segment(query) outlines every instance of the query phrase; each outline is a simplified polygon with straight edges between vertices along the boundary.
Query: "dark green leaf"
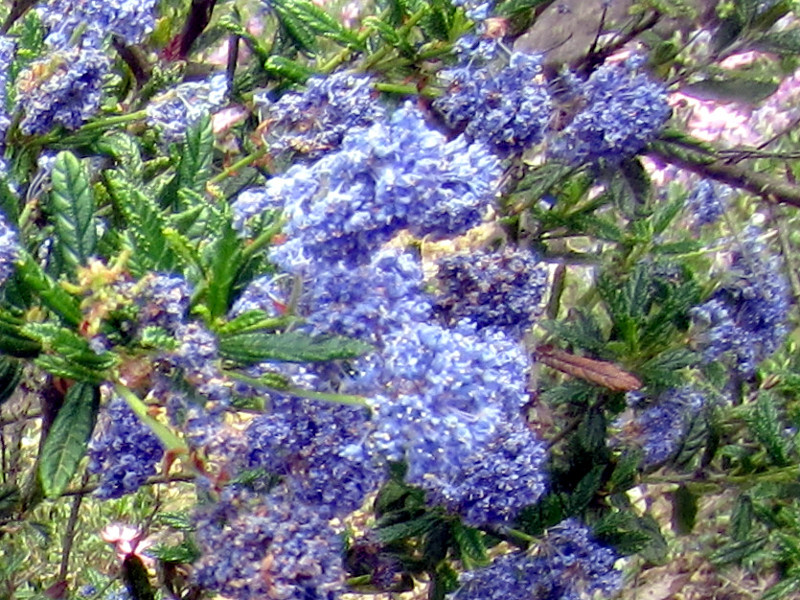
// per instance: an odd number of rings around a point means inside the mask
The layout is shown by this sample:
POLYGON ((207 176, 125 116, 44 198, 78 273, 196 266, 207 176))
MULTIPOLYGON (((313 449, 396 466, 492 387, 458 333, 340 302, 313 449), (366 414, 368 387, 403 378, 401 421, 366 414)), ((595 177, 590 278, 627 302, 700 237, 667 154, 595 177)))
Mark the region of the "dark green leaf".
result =
POLYGON ((377 530, 378 537, 384 544, 388 544, 414 537, 420 536, 429 532, 440 520, 436 517, 429 514, 425 514, 419 518, 385 527, 379 527, 377 530))
POLYGON ((737 11, 732 11, 721 23, 715 32, 712 38, 712 46, 715 52, 720 52, 735 42, 745 29, 745 20, 741 13, 737 11))
POLYGON ((796 28, 786 30, 767 34, 752 43, 750 47, 763 52, 772 52, 784 56, 793 57, 800 54, 800 30, 796 28))
POLYGON ((746 494, 740 494, 734 506, 731 518, 731 535, 735 540, 740 541, 746 540, 752 529, 754 515, 752 499, 746 494))
POLYGON ((459 586, 458 579, 458 573, 447 562, 443 561, 436 567, 436 571, 432 575, 431 588, 428 594, 428 600, 445 600, 446 596, 456 590, 459 586))
POLYGON ((67 487, 85 453, 88 441, 94 428, 100 397, 99 389, 95 385, 79 382, 71 386, 47 436, 43 444, 39 472, 44 493, 49 498, 58 497, 67 487))
POLYGON ((508 16, 510 17, 516 14, 533 9, 540 5, 545 4, 551 0, 507 0, 498 6, 495 11, 498 16, 508 16))
POLYGON ((475 564, 483 564, 487 562, 486 547, 484 543, 484 536, 482 532, 477 529, 464 526, 461 522, 457 521, 452 524, 452 531, 453 537, 458 548, 461 560, 475 564))
POLYGON ((33 361, 37 366, 43 370, 55 376, 73 380, 98 384, 108 379, 108 375, 106 372, 84 366, 76 363, 59 355, 41 354, 33 361))
POLYGON ((695 526, 698 509, 698 497, 685 486, 681 484, 676 491, 672 493, 672 502, 673 506, 672 519, 673 528, 681 535, 687 535, 691 533, 695 526))
POLYGON ((290 82, 303 84, 315 73, 304 65, 284 57, 272 55, 264 64, 265 70, 276 78, 282 79, 290 82))
POLYGON ((206 304, 212 317, 221 317, 228 312, 232 288, 243 262, 242 245, 237 233, 228 221, 218 233, 218 237, 203 250, 203 258, 208 278, 206 293, 206 304))
POLYGON ((122 566, 121 573, 127 589, 133 600, 155 600, 155 594, 149 580, 149 576, 146 568, 140 557, 135 554, 131 553, 124 558, 122 566))
POLYGON ((157 522, 177 531, 182 531, 186 532, 195 530, 196 528, 191 518, 187 513, 181 512, 164 512, 156 515, 155 519, 157 522))
POLYGON ((636 484, 640 464, 642 459, 642 455, 640 451, 627 451, 619 459, 611 475, 609 482, 610 490, 613 491, 625 492, 636 484))
POLYGON ((565 519, 568 515, 567 506, 568 502, 568 498, 563 494, 551 492, 542 497, 536 505, 525 508, 520 514, 517 520, 520 527, 525 533, 535 536, 541 535, 546 529, 559 523, 565 519))
POLYGON ((649 515, 637 518, 638 532, 648 537, 647 543, 639 551, 640 556, 645 560, 657 564, 665 562, 668 552, 668 545, 661 531, 658 523, 649 515))
POLYGON ((595 465, 578 483, 570 497, 570 514, 581 514, 584 509, 589 505, 602 486, 603 482, 603 474, 605 470, 605 465, 595 465))
POLYGON ((0 355, 0 405, 10 397, 16 389, 22 377, 23 370, 22 363, 14 358, 4 355, 0 355))
POLYGON ((6 519, 15 513, 18 509, 20 505, 21 499, 20 489, 17 485, 9 483, 0 484, 0 519, 6 519))
POLYGON ((755 104, 771 96, 777 89, 779 84, 773 81, 768 81, 749 79, 742 77, 730 77, 726 79, 717 79, 711 78, 687 85, 681 91, 686 94, 703 100, 711 100, 721 102, 743 102, 751 104, 755 104))
POLYGON ((764 446, 773 463, 780 468, 790 465, 789 452, 789 443, 784 434, 785 428, 782 423, 775 405, 775 400, 768 392, 761 392, 748 418, 748 425, 756 437, 764 446))
POLYGON ((197 560, 201 554, 197 548, 192 542, 185 540, 180 545, 172 546, 158 545, 147 550, 148 554, 153 556, 161 561, 169 563, 190 564, 197 560))
POLYGON ((794 575, 777 583, 772 586, 761 596, 761 600, 782 600, 791 598, 795 598, 797 593, 800 592, 800 574, 794 574, 794 575))
POLYGON ((314 337, 298 332, 285 333, 249 332, 221 337, 219 347, 222 356, 244 365, 268 361, 287 362, 315 362, 358 357, 370 351, 372 347, 363 342, 339 336, 325 337, 314 337))
POLYGON ((205 113, 200 120, 188 128, 182 150, 180 162, 178 168, 178 188, 185 188, 201 194, 205 191, 205 187, 210 175, 213 152, 214 135, 212 130, 210 116, 205 113))
POLYGON ((72 153, 64 151, 56 156, 52 172, 52 191, 50 197, 50 212, 55 224, 56 242, 65 266, 74 272, 77 267, 85 264, 88 258, 94 253, 97 240, 95 213, 96 208, 93 194, 85 167, 72 153))
POLYGON ((295 3, 291 0, 278 0, 271 5, 284 29, 300 49, 313 54, 317 52, 318 48, 316 33, 311 25, 304 19, 297 14, 295 3))
POLYGON ((746 558, 755 554, 761 550, 767 544, 768 538, 765 536, 754 538, 733 543, 725 546, 711 555, 710 560, 713 564, 721 565, 740 562, 746 558))
POLYGON ((17 264, 17 273, 20 285, 33 295, 39 297, 44 305, 62 318, 68 323, 75 326, 79 325, 83 318, 77 299, 73 297, 44 272, 35 260, 28 253, 23 253, 17 264))
POLYGON ((316 35, 323 36, 354 49, 361 49, 364 45, 353 31, 343 26, 341 22, 308 0, 275 0, 271 5, 289 32, 304 49, 314 51, 317 42, 312 37, 316 35))
POLYGON ((118 131, 114 131, 106 134, 101 138, 95 142, 95 148, 98 152, 112 156, 115 160, 119 169, 125 176, 127 180, 133 183, 139 183, 142 181, 144 166, 139 148, 134 138, 126 133, 118 131))

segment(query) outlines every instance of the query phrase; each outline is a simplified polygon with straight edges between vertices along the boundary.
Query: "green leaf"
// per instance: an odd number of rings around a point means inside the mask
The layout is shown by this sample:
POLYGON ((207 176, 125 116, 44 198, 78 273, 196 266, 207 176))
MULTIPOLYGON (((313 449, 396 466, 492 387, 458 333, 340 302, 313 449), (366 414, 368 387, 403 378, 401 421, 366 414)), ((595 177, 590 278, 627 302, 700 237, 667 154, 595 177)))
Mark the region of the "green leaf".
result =
POLYGON ((206 304, 212 317, 220 317, 225 315, 228 311, 232 289, 243 263, 242 245, 237 233, 228 220, 222 228, 217 238, 203 250, 203 260, 207 267, 206 271, 208 276, 206 294, 206 304))
POLYGON ((550 1, 551 0, 507 0, 499 5, 495 10, 496 14, 499 16, 506 16, 510 17, 521 12, 529 11, 537 7, 550 1))
POLYGON ((634 158, 622 162, 612 178, 609 186, 611 194, 622 214, 632 217, 639 215, 645 207, 649 206, 652 193, 652 188, 649 176, 638 158, 634 158))
POLYGON ((302 16, 297 16, 296 3, 292 0, 277 0, 271 4, 282 26, 299 48, 313 54, 317 52, 319 48, 314 29, 302 16))
POLYGON ((306 66, 282 56, 272 55, 264 62, 264 69, 271 75, 276 78, 295 83, 304 84, 315 73, 306 66))
POLYGON ((277 318, 271 317, 266 312, 259 310, 250 310, 241 314, 216 328, 216 332, 220 335, 228 335, 257 330, 273 330, 285 327, 291 322, 291 317, 281 317, 277 318))
POLYGON ((21 380, 23 371, 22 363, 14 358, 4 355, 0 355, 0 406, 13 394, 21 380))
POLYGON ((77 267, 83 265, 94 252, 97 240, 97 224, 95 218, 95 202, 85 165, 71 153, 64 151, 56 156, 52 172, 52 191, 50 195, 50 212, 55 224, 56 242, 65 266, 74 272, 77 267))
POLYGON ((684 347, 679 347, 666 350, 644 363, 637 372, 648 385, 654 385, 665 388, 672 387, 680 384, 682 380, 680 370, 697 364, 699 360, 697 354, 684 347))
POLYGON ((72 385, 67 392, 63 403, 43 444, 39 473, 44 493, 49 498, 58 497, 67 487, 85 453, 88 442, 94 428, 99 406, 100 395, 99 390, 95 385, 79 382, 72 385))
POLYGON ((795 573, 794 575, 777 583, 772 586, 761 596, 761 600, 782 600, 794 597, 800 590, 800 574, 795 573))
POLYGON ((186 564, 190 564, 197 560, 201 555, 200 551, 197 548, 190 540, 185 540, 179 544, 174 546, 158 545, 148 549, 148 554, 153 556, 163 562, 167 563, 186 564))
POLYGON ((125 178, 132 183, 136 184, 142 182, 144 169, 144 165, 138 145, 132 136, 120 131, 113 131, 106 134, 95 142, 94 146, 96 151, 113 157, 117 163, 119 171, 124 174, 125 178))
POLYGON ((739 563, 746 558, 755 554, 765 547, 768 541, 768 536, 762 536, 751 539, 728 544, 712 554, 709 559, 713 564, 720 565, 735 563, 739 563))
POLYGON ((73 380, 95 384, 101 383, 107 379, 107 373, 96 369, 86 367, 76 363, 59 355, 42 354, 33 360, 37 366, 43 370, 55 376, 73 380))
POLYGON ((682 92, 702 100, 711 100, 719 102, 743 102, 751 104, 755 104, 769 97, 778 89, 779 83, 772 81, 756 80, 743 77, 729 77, 725 79, 710 78, 684 86, 681 90, 682 92))
POLYGON ((467 564, 485 564, 488 562, 484 540, 484 535, 480 530, 470 527, 466 527, 459 521, 452 523, 452 532, 453 538, 459 550, 460 559, 467 564))
POLYGON ((292 37, 305 49, 312 52, 316 49, 315 35, 322 36, 354 49, 363 49, 363 44, 356 33, 346 27, 338 20, 308 0, 274 0, 271 4, 277 15, 292 37))
POLYGON ((749 428, 765 448, 770 458, 777 467, 784 467, 790 465, 789 452, 789 442, 784 436, 785 428, 781 421, 772 396, 768 393, 762 391, 749 415, 748 422, 749 428))
POLYGON ((178 188, 186 188, 202 194, 209 178, 212 162, 214 137, 209 114, 204 114, 200 120, 187 129, 185 142, 183 144, 180 162, 178 168, 178 188))
POLYGON ((19 283, 33 295, 39 297, 44 305, 58 315, 68 323, 75 326, 79 325, 83 319, 78 300, 68 293, 42 270, 36 261, 27 252, 21 251, 21 255, 17 263, 17 272, 19 283))
POLYGON ((789 57, 794 57, 800 54, 800 30, 794 28, 786 30, 767 34, 757 40, 751 44, 751 48, 764 52, 770 52, 789 57))
POLYGON ((679 535, 687 535, 691 533, 695 525, 698 509, 698 497, 688 489, 685 485, 680 485, 677 490, 672 493, 672 502, 673 506, 672 521, 673 526, 679 535))
POLYGON ((613 471, 609 480, 609 486, 611 491, 625 492, 636 484, 639 468, 642 458, 642 452, 633 450, 625 452, 619 459, 613 471))
POLYGON ((41 343, 32 339, 23 332, 23 327, 26 323, 22 319, 18 319, 0 310, 0 352, 7 355, 19 358, 31 358, 37 356, 41 350, 41 343))
POLYGON ((155 594, 149 580, 149 576, 141 558, 134 553, 130 553, 124 558, 121 570, 121 574, 127 589, 131 596, 132 600, 155 600, 155 594))
POLYGON ((339 336, 321 337, 313 337, 300 332, 270 333, 258 331, 222 336, 219 343, 219 351, 223 357, 243 365, 272 361, 283 362, 315 362, 359 357, 372 350, 371 346, 363 342, 339 336))
POLYGON ((734 506, 731 518, 731 534, 734 539, 738 541, 746 540, 752 529, 754 516, 753 503, 749 495, 741 493, 738 497, 734 506))
POLYGON ((410 538, 420 536, 429 533, 436 524, 440 521, 436 516, 429 514, 425 514, 422 516, 412 520, 383 527, 378 526, 377 533, 380 540, 385 544, 389 544, 410 538))
POLYGON ((19 487, 15 484, 8 483, 0 484, 0 519, 6 519, 15 513, 19 508, 21 500, 21 495, 19 487))
POLYGON ((607 465, 594 465, 591 470, 579 481, 570 497, 570 514, 578 515, 591 503, 597 492, 601 489, 603 482, 603 474, 607 465))

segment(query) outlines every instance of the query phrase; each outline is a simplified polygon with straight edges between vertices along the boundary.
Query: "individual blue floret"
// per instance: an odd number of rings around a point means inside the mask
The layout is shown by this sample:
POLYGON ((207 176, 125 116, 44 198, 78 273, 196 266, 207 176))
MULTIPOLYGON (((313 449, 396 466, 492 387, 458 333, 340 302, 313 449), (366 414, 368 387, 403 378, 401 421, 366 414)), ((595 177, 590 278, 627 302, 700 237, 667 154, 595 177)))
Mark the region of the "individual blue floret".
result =
POLYGON ((434 312, 445 324, 452 325, 463 319, 468 319, 480 327, 498 327, 517 335, 532 326, 541 311, 541 305, 548 288, 549 275, 546 267, 529 251, 514 248, 509 246, 498 252, 480 251, 472 253, 447 256, 439 261, 437 276, 439 293, 436 297, 434 312))
POLYGON ((273 248, 271 259, 288 273, 304 272, 308 267, 344 261, 352 265, 368 263, 371 253, 401 230, 408 227, 414 235, 438 237, 460 234, 479 223, 485 212, 493 203, 500 172, 499 162, 483 145, 468 143, 462 136, 450 142, 428 126, 421 112, 409 103, 394 113, 388 123, 378 123, 366 129, 356 129, 346 135, 339 150, 325 156, 311 166, 295 165, 284 176, 271 179, 262 197, 249 197, 247 202, 234 202, 234 223, 245 234, 248 229, 247 220, 280 199, 283 205, 288 241, 273 248))
POLYGON ((148 34, 154 30, 157 0, 51 0, 39 10, 43 24, 48 31, 45 41, 50 48, 61 49, 71 46, 78 36, 83 46, 91 46, 100 48, 106 37, 112 34, 120 38, 122 42, 129 45, 141 43, 148 34))
POLYGON ((600 66, 584 83, 573 77, 570 103, 583 106, 564 129, 557 133, 549 148, 550 155, 574 164, 593 163, 602 160, 615 164, 642 151, 647 143, 655 137, 663 127, 670 115, 666 89, 662 83, 651 79, 644 73, 636 73, 642 61, 635 56, 623 65, 611 64, 600 66))
POLYGON ((629 406, 636 412, 631 419, 619 419, 615 425, 621 429, 620 438, 624 441, 641 447, 644 453, 643 463, 645 467, 659 465, 673 457, 678 451, 694 419, 698 418, 702 409, 706 404, 705 394, 691 387, 683 387, 668 391, 648 406, 643 403, 643 397, 637 393, 629 393, 627 398, 629 406))
POLYGON ((196 516, 196 541, 202 557, 193 564, 192 581, 202 588, 235 600, 254 600, 264 598, 279 598, 283 600, 337 600, 344 591, 345 574, 342 562, 342 539, 316 510, 289 497, 273 496, 262 498, 227 488, 217 503, 201 508, 196 516))
POLYGON ((550 96, 542 74, 542 56, 514 51, 507 60, 494 60, 484 64, 472 55, 465 56, 457 67, 442 71, 439 75, 446 87, 446 93, 433 102, 434 108, 443 115, 446 123, 451 129, 464 132, 469 139, 485 141, 502 156, 518 154, 542 141, 551 118, 552 106, 550 96))
POLYGON ((197 82, 192 81, 182 83, 153 98, 146 108, 148 125, 157 129, 160 133, 163 140, 169 143, 179 143, 183 141, 187 130, 198 122, 204 116, 223 106, 228 92, 226 73, 222 72, 214 75, 206 80, 197 82))
POLYGON ((71 130, 77 129, 96 113, 101 103, 103 80, 109 70, 110 62, 102 51, 92 48, 67 48, 48 54, 45 58, 35 62, 19 76, 17 83, 17 99, 25 115, 20 124, 20 130, 27 135, 36 135, 46 133, 56 124, 71 130))
POLYGON ((148 478, 156 473, 156 466, 163 456, 164 448, 151 429, 142 423, 122 398, 113 397, 105 410, 107 425, 97 431, 88 446, 89 472, 100 475, 100 481, 95 493, 100 498, 117 498, 136 491, 143 485, 148 478))
POLYGON ((736 372, 745 377, 751 376, 760 362, 777 350, 788 333, 788 318, 791 299, 789 284, 781 269, 781 261, 777 256, 769 255, 765 245, 759 238, 760 230, 750 227, 737 242, 738 247, 734 250, 730 266, 722 285, 707 302, 691 309, 690 313, 700 328, 698 343, 702 351, 703 360, 709 362, 721 360, 736 372))
POLYGON ((309 79, 303 92, 288 92, 272 103, 266 97, 257 97, 256 104, 262 106, 260 129, 271 154, 276 156, 287 153, 293 153, 313 159, 338 148, 345 134, 357 127, 366 127, 384 118, 385 110, 377 100, 372 81, 368 76, 344 71, 326 76, 316 76, 309 79))
POLYGON ((514 552, 497 557, 489 567, 463 573, 460 578, 461 587, 452 595, 452 600, 506 600, 510 598, 523 598, 531 600, 577 600, 584 597, 590 598, 599 593, 608 598, 620 591, 622 584, 622 573, 613 567, 618 557, 612 550, 593 541, 587 528, 574 519, 570 519, 550 529, 532 553, 514 552))

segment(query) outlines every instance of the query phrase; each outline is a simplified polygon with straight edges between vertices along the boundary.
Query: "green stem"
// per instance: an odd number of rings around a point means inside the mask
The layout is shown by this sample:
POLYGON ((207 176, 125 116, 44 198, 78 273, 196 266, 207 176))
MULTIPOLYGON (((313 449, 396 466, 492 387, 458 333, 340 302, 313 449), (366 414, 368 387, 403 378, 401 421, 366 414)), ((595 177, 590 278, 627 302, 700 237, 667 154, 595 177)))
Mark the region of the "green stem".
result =
MULTIPOLYGON (((360 70, 365 72, 369 70, 386 57, 396 48, 388 45, 383 46, 366 59, 360 70)), ((429 9, 425 6, 409 17, 408 21, 398 30, 398 37, 402 38, 407 35, 414 26, 427 14, 429 9)))
POLYGON ((288 394, 304 398, 323 401, 332 403, 355 406, 366 406, 366 401, 364 397, 355 395, 342 394, 319 392, 294 387, 274 386, 260 378, 256 378, 250 377, 235 371, 225 371, 226 375, 231 378, 260 388, 276 390, 288 394))
POLYGON ((117 125, 124 124, 145 118, 147 115, 147 110, 141 110, 131 113, 110 117, 102 118, 87 124, 77 130, 74 134, 75 135, 88 131, 92 131, 98 129, 106 129, 117 125))
POLYGON ((267 154, 268 150, 265 146, 244 157, 228 167, 220 173, 209 180, 209 184, 215 185, 244 167, 261 158, 267 154))
POLYGON ((242 254, 243 261, 247 261, 256 253, 264 247, 267 246, 283 227, 283 220, 279 219, 264 231, 259 236, 243 249, 242 254))
POLYGON ((168 427, 156 420, 148 414, 147 405, 125 386, 120 383, 114 383, 114 389, 117 394, 124 399, 130 408, 143 423, 148 426, 159 439, 167 450, 176 451, 180 451, 188 453, 188 447, 186 442, 173 433, 168 427))

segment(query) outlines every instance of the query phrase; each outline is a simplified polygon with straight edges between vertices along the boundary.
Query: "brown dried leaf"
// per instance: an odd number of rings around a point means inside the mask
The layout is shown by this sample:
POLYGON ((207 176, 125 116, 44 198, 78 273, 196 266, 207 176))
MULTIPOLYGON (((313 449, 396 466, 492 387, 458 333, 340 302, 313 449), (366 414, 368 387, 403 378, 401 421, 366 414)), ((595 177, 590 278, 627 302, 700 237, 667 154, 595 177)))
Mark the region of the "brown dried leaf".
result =
POLYGON ((537 357, 543 364, 567 374, 604 387, 614 391, 630 391, 640 389, 643 385, 638 378, 613 363, 584 357, 571 354, 565 351, 547 346, 539 346, 537 350, 537 357))

